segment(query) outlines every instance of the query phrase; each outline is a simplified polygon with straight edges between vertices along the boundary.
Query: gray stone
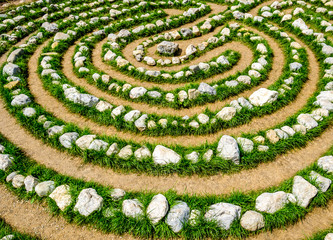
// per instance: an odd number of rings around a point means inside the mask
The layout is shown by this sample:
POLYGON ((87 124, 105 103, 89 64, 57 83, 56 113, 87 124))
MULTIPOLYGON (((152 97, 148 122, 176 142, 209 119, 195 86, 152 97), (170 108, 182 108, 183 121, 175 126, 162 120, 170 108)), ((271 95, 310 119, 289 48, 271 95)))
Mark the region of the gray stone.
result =
POLYGON ((187 222, 189 218, 190 213, 190 209, 186 203, 184 202, 179 201, 172 207, 171 208, 167 216, 166 220, 166 224, 169 225, 172 230, 176 233, 180 232, 182 230, 183 226, 183 224, 187 222))
POLYGON ((123 105, 121 105, 117 107, 112 110, 111 115, 114 119, 118 116, 119 116, 126 111, 123 105))
POLYGON ((88 216, 95 211, 99 211, 102 207, 103 203, 103 198, 99 195, 97 193, 95 189, 89 188, 87 189, 83 189, 79 194, 77 202, 74 208, 74 211, 77 211, 82 215, 87 217, 88 216))
POLYGON ((312 129, 318 126, 318 123, 314 120, 310 114, 300 114, 297 118, 297 122, 302 125, 308 130, 312 129))
POLYGON ((240 163, 240 153, 238 145, 236 141, 233 137, 227 135, 223 135, 220 140, 218 144, 217 151, 217 156, 226 160, 231 160, 233 163, 238 164, 240 163))
POLYGON ((36 110, 35 109, 30 107, 27 107, 23 109, 23 115, 25 115, 27 117, 31 117, 35 115, 36 114, 36 110))
POLYGON ((13 177, 12 182, 12 186, 15 188, 19 188, 23 186, 24 184, 25 177, 23 175, 17 174, 17 175, 13 177))
POLYGON ((287 193, 286 193, 282 191, 277 191, 279 192, 271 193, 262 193, 261 195, 257 197, 256 202, 255 208, 259 211, 263 212, 270 213, 272 214, 281 209, 289 202, 287 193))
POLYGON ((316 196, 318 192, 317 188, 304 179, 303 177, 299 176, 295 176, 294 179, 293 183, 292 194, 296 197, 297 201, 297 204, 302 207, 306 208, 314 197, 316 196))
POLYGON ((299 70, 302 66, 303 65, 297 62, 292 62, 294 63, 290 63, 289 66, 289 67, 291 71, 295 71, 299 70))
POLYGON ((190 56, 191 55, 197 52, 197 51, 196 47, 192 44, 190 44, 186 49, 185 54, 186 52, 186 55, 190 56))
POLYGON ((79 135, 78 133, 74 132, 69 132, 64 134, 59 137, 59 141, 64 147, 70 149, 68 148, 72 148, 72 143, 75 142, 79 135))
POLYGON ((203 94, 206 94, 204 93, 211 95, 216 95, 216 91, 215 88, 212 87, 206 83, 200 83, 199 87, 198 88, 199 92, 203 94))
POLYGON ((326 192, 329 188, 332 182, 333 181, 329 179, 322 176, 316 172, 315 171, 311 171, 310 174, 310 179, 314 181, 318 184, 319 188, 322 192, 326 192))
POLYGON ((32 192, 37 184, 39 183, 38 179, 30 175, 28 176, 24 179, 24 184, 27 192, 32 192))
POLYGON ((80 149, 84 150, 88 148, 93 140, 96 138, 96 135, 85 135, 77 139, 75 143, 80 149))
POLYGON ((242 227, 247 230, 250 231, 255 231, 264 227, 265 225, 265 223, 264 218, 262 214, 255 211, 250 211, 252 210, 248 211, 242 216, 242 217, 240 221, 242 227))
POLYGON ((12 53, 8 56, 7 61, 7 62, 12 63, 14 63, 18 58, 24 54, 24 49, 20 48, 17 49, 11 52, 12 53))
POLYGON ((134 153, 135 158, 140 161, 141 160, 149 158, 151 158, 151 153, 149 149, 145 146, 140 147, 142 148, 137 149, 134 153))
POLYGON ((151 202, 150 203, 147 208, 147 215, 150 220, 154 225, 158 223, 167 213, 169 209, 169 205, 167 200, 165 196, 161 194, 158 194, 153 197, 151 202))
POLYGON ((65 40, 69 39, 70 37, 70 35, 60 32, 59 32, 55 34, 54 38, 54 42, 65 40))
POLYGON ((174 164, 178 163, 181 159, 181 156, 174 151, 161 145, 157 145, 154 150, 153 153, 153 160, 155 164, 164 165, 172 163, 174 164))
POLYGON ((54 32, 58 32, 58 25, 55 23, 44 22, 41 27, 45 29, 46 31, 54 33, 54 32))
POLYGON ((31 102, 30 98, 26 95, 25 94, 22 94, 14 96, 13 100, 11 101, 11 105, 14 106, 22 106, 26 105, 31 102))
POLYGON ((127 217, 138 218, 142 217, 144 213, 143 211, 143 207, 142 203, 141 203, 136 199, 127 199, 129 200, 124 200, 122 204, 122 210, 123 214, 127 217))
POLYGON ((166 41, 165 41, 161 42, 161 43, 157 45, 157 51, 161 54, 167 54, 171 55, 176 53, 174 52, 177 52, 179 48, 179 44, 172 42, 166 41))
POLYGON ((237 111, 236 110, 234 107, 225 107, 220 111, 216 114, 216 116, 217 118, 222 120, 225 121, 230 121, 235 115, 237 111))
POLYGON ((260 89, 256 91, 249 97, 249 101, 255 106, 262 106, 268 103, 271 103, 277 100, 278 96, 278 92, 276 91, 269 90, 265 88, 260 88, 260 89))
MULTIPOLYGON (((318 160, 318 166, 329 173, 333 173, 333 157, 331 154, 330 156, 326 156, 322 157, 319 159, 318 160)), ((0 158, 1 160, 1 156, 0 154, 0 158)))
POLYGON ((146 114, 144 114, 134 122, 134 125, 139 129, 137 130, 143 131, 145 130, 147 126, 146 125, 146 120, 148 119, 148 115, 146 114))
POLYGON ((252 152, 254 145, 254 143, 250 140, 246 138, 238 137, 237 140, 238 143, 241 147, 243 151, 248 153, 251 152, 252 152))
POLYGON ((63 211, 71 204, 72 200, 72 198, 70 194, 70 187, 67 185, 62 185, 55 188, 55 189, 49 196, 50 198, 54 200, 59 208, 60 209, 63 211))
POLYGON ((131 99, 135 99, 143 96, 147 91, 148 90, 143 87, 135 87, 133 88, 132 88, 129 94, 129 95, 131 99))
POLYGON ((13 172, 9 174, 6 178, 6 182, 11 182, 16 175, 18 175, 18 171, 14 172, 13 172))
POLYGON ((109 148, 106 153, 107 156, 110 156, 118 153, 119 151, 118 145, 117 143, 113 143, 109 148))
POLYGON ((11 166, 14 159, 8 154, 0 154, 0 169, 6 171, 8 167, 9 168, 11 166))
POLYGON ((47 130, 49 137, 51 137, 55 135, 63 133, 64 129, 64 125, 60 126, 56 126, 58 125, 54 126, 50 128, 47 130))
POLYGON ((122 199, 126 194, 126 192, 122 189, 116 188, 112 190, 110 194, 111 198, 116 201, 122 199))
POLYGON ((206 221, 211 221, 216 222, 219 227, 225 230, 229 230, 231 226, 232 223, 236 220, 240 218, 241 212, 241 207, 238 206, 233 204, 227 203, 217 203, 210 206, 204 217, 206 221))
POLYGON ((127 122, 133 122, 140 116, 141 112, 138 110, 131 110, 131 111, 124 115, 124 120, 127 122))
POLYGON ((105 151, 107 149, 108 145, 108 143, 102 140, 96 139, 92 141, 88 148, 90 150, 101 151, 105 151))
POLYGON ((38 196, 42 197, 47 196, 51 193, 52 193, 55 188, 55 183, 52 181, 46 181, 39 183, 35 186, 35 190, 38 196))

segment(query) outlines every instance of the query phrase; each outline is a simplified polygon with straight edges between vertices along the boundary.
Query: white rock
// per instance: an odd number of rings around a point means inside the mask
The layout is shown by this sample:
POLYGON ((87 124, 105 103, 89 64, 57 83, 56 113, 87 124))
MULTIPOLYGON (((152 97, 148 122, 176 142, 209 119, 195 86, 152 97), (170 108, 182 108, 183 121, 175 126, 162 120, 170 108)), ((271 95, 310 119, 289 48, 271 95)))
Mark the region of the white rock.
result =
MULTIPOLYGON (((318 166, 329 173, 333 173, 333 156, 325 156, 318 159, 318 166)), ((1 159, 1 154, 0 156, 0 161, 1 159)))
POLYGON ((66 148, 72 148, 72 143, 75 142, 79 135, 78 133, 74 132, 69 132, 64 134, 59 137, 59 141, 63 147, 64 146, 66 148))
POLYGON ((318 123, 314 120, 310 114, 300 114, 297 118, 297 122, 302 125, 308 130, 312 129, 318 126, 318 123))
POLYGON ((59 210, 60 208, 63 212, 67 206, 68 207, 71 204, 72 200, 69 190, 70 189, 68 185, 62 185, 55 188, 55 189, 49 196, 50 198, 54 200, 59 208, 59 210))
POLYGON ((169 205, 167 200, 165 196, 161 194, 158 194, 153 197, 151 202, 150 203, 147 208, 147 215, 150 220, 154 225, 158 223, 167 213, 169 209, 169 205))
POLYGON ((132 147, 131 145, 127 145, 121 149, 118 154, 118 156, 119 158, 127 160, 128 159, 133 155, 132 147))
POLYGON ((143 205, 136 199, 127 199, 129 200, 124 200, 122 204, 122 211, 124 215, 128 217, 137 218, 142 217, 144 213, 143 212, 143 205))
POLYGON ((200 93, 205 94, 205 93, 211 95, 216 95, 216 90, 212 87, 206 83, 200 83, 199 87, 198 89, 200 93))
POLYGON ((311 171, 310 174, 310 179, 314 181, 318 184, 319 188, 322 192, 326 192, 330 186, 332 182, 330 179, 324 177, 317 173, 318 172, 311 171))
POLYGON ((15 64, 11 63, 6 64, 3 68, 3 75, 15 76, 16 75, 21 72, 21 70, 19 66, 15 64))
POLYGON ((35 115, 36 114, 36 110, 35 109, 30 107, 27 107, 23 109, 23 115, 28 116, 26 117, 31 117, 35 115))
POLYGON ((98 111, 100 112, 104 112, 104 111, 112 109, 113 107, 111 104, 105 101, 99 101, 96 106, 95 106, 98 111))
POLYGON ((17 175, 13 177, 12 182, 12 186, 15 188, 19 188, 23 186, 24 184, 25 177, 23 175, 17 174, 17 175))
POLYGON ((0 169, 6 171, 8 167, 9 168, 11 166, 14 159, 8 154, 0 154, 0 169))
POLYGON ((142 113, 138 110, 131 110, 131 111, 124 115, 124 120, 127 122, 131 122, 135 121, 140 115, 142 113))
POLYGON ((223 135, 220 140, 218 144, 217 151, 217 156, 226 160, 231 160, 233 163, 238 164, 240 163, 240 153, 238 145, 236 141, 233 137, 227 135, 223 135))
POLYGON ((37 184, 39 183, 38 179, 30 175, 28 176, 24 179, 24 184, 27 191, 28 192, 32 192, 37 184))
POLYGON ((298 28, 303 31, 303 30, 307 30, 309 29, 307 25, 305 23, 301 18, 299 18, 293 22, 292 25, 294 28, 298 28))
POLYGON ((243 151, 249 153, 247 152, 252 152, 254 145, 254 143, 250 140, 246 138, 238 137, 237 140, 238 143, 241 147, 243 151))
POLYGON ((116 201, 122 199, 126 194, 126 192, 122 189, 116 188, 112 190, 110 194, 111 198, 116 201))
POLYGON ((87 189, 83 189, 80 193, 76 204, 73 211, 77 211, 82 215, 87 217, 88 216, 95 211, 97 211, 101 209, 103 204, 103 198, 99 195, 97 193, 95 189, 89 188, 87 189))
POLYGON ((219 227, 225 230, 229 230, 232 223, 236 220, 240 218, 241 212, 241 207, 238 206, 233 204, 227 203, 217 203, 210 206, 204 217, 206 221, 212 221, 216 222, 219 227))
POLYGON ((11 101, 11 105, 14 106, 23 106, 31 102, 30 98, 26 95, 25 94, 22 94, 14 96, 13 100, 11 101))
POLYGON ((293 183, 292 194, 296 197, 297 201, 297 204, 302 207, 306 208, 314 197, 317 195, 318 191, 316 187, 315 187, 303 178, 304 177, 299 176, 295 176, 294 179, 293 183))
POLYGON ((277 191, 279 192, 271 193, 264 193, 257 197, 256 202, 255 208, 259 211, 270 213, 272 214, 281 209, 288 203, 288 194, 282 191, 277 191))
POLYGON ((242 216, 242 217, 240 221, 241 226, 247 230, 250 231, 255 231, 264 227, 265 225, 265 223, 264 218, 262 214, 255 211, 250 211, 252 210, 248 211, 242 216))
POLYGON ((42 197, 47 196, 55 189, 55 183, 52 181, 43 181, 45 182, 38 183, 35 188, 35 190, 38 195, 38 196, 42 197))
POLYGON ((157 145, 154 150, 153 153, 153 160, 155 164, 164 165, 172 163, 174 164, 178 163, 181 159, 181 156, 174 151, 161 145, 157 145))
POLYGON ((134 155, 137 160, 141 160, 149 158, 151 158, 151 153, 149 149, 145 146, 140 147, 142 148, 137 149, 134 153, 134 155))
POLYGON ((199 157, 199 153, 198 153, 194 151, 192 152, 191 153, 186 155, 185 158, 193 163, 194 163, 198 162, 199 157))
POLYGON ((235 116, 237 111, 236 110, 234 107, 225 107, 220 111, 216 114, 216 116, 217 118, 222 120, 225 121, 229 121, 235 116))
POLYGON ((278 92, 276 91, 272 91, 265 88, 260 88, 260 89, 254 92, 249 98, 250 103, 256 106, 262 106, 268 103, 271 103, 277 100, 278 96, 278 92))
POLYGON ((110 156, 118 153, 119 151, 118 145, 117 143, 113 143, 109 148, 106 153, 107 156, 110 156))
POLYGON ((107 149, 108 145, 108 143, 102 140, 96 139, 92 141, 88 148, 90 150, 101 151, 105 151, 107 149))
POLYGON ((85 135, 77 139, 75 143, 80 149, 84 150, 88 148, 93 140, 96 138, 96 135, 85 135))
POLYGON ((189 218, 190 213, 190 209, 186 203, 184 202, 180 202, 180 200, 177 204, 172 207, 171 208, 167 216, 166 221, 166 222, 175 233, 177 233, 181 231, 183 227, 183 224, 187 222, 189 218))

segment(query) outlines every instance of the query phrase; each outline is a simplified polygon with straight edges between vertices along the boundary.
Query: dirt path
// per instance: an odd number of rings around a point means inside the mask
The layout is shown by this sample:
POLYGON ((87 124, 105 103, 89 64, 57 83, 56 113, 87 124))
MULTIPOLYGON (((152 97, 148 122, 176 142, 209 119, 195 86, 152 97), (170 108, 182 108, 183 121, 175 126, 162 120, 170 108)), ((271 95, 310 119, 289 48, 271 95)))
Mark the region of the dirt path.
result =
POLYGON ((18 125, 14 117, 11 116, 4 107, 2 99, 0 102, 0 123, 1 127, 0 132, 7 138, 17 146, 21 148, 30 158, 45 166, 62 174, 82 179, 86 181, 94 181, 100 184, 123 188, 128 191, 141 191, 145 190, 158 192, 165 191, 172 189, 181 194, 185 193, 202 195, 207 194, 226 194, 232 191, 248 191, 257 190, 279 185, 283 181, 291 177, 298 171, 313 163, 333 145, 333 127, 329 128, 319 137, 312 141, 304 148, 293 151, 287 154, 278 156, 276 160, 272 162, 264 164, 260 164, 256 169, 246 170, 230 175, 224 175, 220 174, 208 177, 199 177, 195 175, 190 177, 180 177, 176 175, 164 176, 159 177, 136 174, 124 174, 92 164, 83 164, 81 157, 74 157, 44 144, 28 133, 22 126, 18 125))
POLYGON ((5 186, 0 185, 0 216, 9 224, 17 230, 28 234, 34 236, 40 237, 41 239, 56 240, 61 240, 65 239, 70 240, 110 240, 121 239, 125 240, 136 239, 129 235, 119 236, 112 234, 108 234, 89 228, 86 226, 79 226, 66 222, 64 218, 51 215, 46 205, 47 204, 38 204, 36 203, 32 204, 27 201, 19 200, 14 194, 7 190, 5 186))
MULTIPOLYGON (((91 120, 84 118, 78 114, 72 113, 61 103, 49 94, 43 87, 38 75, 34 72, 38 64, 38 58, 43 47, 39 47, 29 62, 30 76, 28 81, 32 92, 36 99, 36 101, 56 116, 66 121, 72 122, 83 128, 87 127, 100 134, 115 135, 122 139, 128 140, 132 140, 134 135, 137 142, 145 142, 165 144, 178 144, 184 146, 199 146, 204 142, 212 143, 218 140, 221 134, 238 135, 242 132, 247 132, 252 133, 272 127, 285 120, 291 115, 299 111, 306 103, 316 89, 316 86, 319 80, 319 65, 313 52, 301 42, 300 42, 306 49, 309 55, 309 61, 311 64, 309 70, 309 79, 304 85, 301 91, 292 103, 270 115, 254 119, 248 124, 243 125, 233 128, 227 129, 223 129, 216 133, 208 135, 194 136, 174 136, 154 137, 135 134, 128 132, 119 131, 114 126, 101 126, 91 120)), ((77 78, 74 72, 70 75, 66 72, 67 77, 80 86, 84 87, 88 92, 98 97, 102 97, 114 104, 124 104, 123 100, 115 98, 87 83, 82 79, 77 78)), ((135 103, 131 103, 130 106, 141 111, 149 113, 166 114, 173 114, 178 111, 171 109, 152 107, 143 104, 135 103)), ((181 116, 186 114, 193 115, 192 111, 196 111, 196 109, 186 109, 179 113, 181 116)), ((266 82, 259 87, 263 87, 268 83, 266 82)), ((69 69, 73 70, 71 63, 69 69)), ((277 74, 275 71, 275 77, 278 78, 277 74)), ((65 67, 70 64, 64 64, 65 67)))
MULTIPOLYGON (((31 235, 38 236, 43 239, 57 240, 61 239, 76 240, 88 240, 92 239, 96 240, 121 239, 128 240, 135 238, 129 235, 119 236, 111 234, 106 234, 96 230, 68 223, 62 217, 51 216, 46 206, 38 204, 20 200, 13 194, 6 189, 2 184, 0 187, 0 215, 6 222, 19 231, 27 233, 31 235)), ((273 230, 272 232, 266 232, 246 239, 259 240, 274 240, 278 239, 289 240, 297 240, 302 239, 306 236, 310 236, 321 230, 329 228, 333 222, 333 202, 331 201, 326 208, 316 208, 306 215, 305 219, 293 225, 289 226, 284 229, 273 230)))

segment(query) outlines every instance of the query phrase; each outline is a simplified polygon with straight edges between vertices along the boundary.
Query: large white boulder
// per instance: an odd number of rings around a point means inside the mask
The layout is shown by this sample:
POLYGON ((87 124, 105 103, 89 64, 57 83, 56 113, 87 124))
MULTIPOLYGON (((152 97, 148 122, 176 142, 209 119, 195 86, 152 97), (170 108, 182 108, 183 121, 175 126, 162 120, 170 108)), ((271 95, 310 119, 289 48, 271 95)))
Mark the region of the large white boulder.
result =
POLYGON ((150 220, 151 220, 152 224, 157 224, 167 213, 169 209, 169 205, 167 200, 165 196, 161 194, 158 194, 153 197, 151 202, 150 203, 147 208, 147 215, 150 220))
POLYGON ((184 202, 179 201, 178 203, 171 208, 167 216, 166 221, 166 222, 170 227, 173 231, 177 233, 180 232, 183 227, 183 224, 187 222, 189 218, 190 213, 190 209, 186 203, 184 202))
POLYGON ((257 197, 256 202, 255 208, 259 211, 263 212, 270 213, 272 214, 281 209, 289 202, 288 199, 288 194, 282 191, 277 191, 279 192, 271 193, 263 193, 259 196, 257 197))
POLYGON ((87 189, 83 189, 80 193, 76 204, 73 211, 77 211, 82 215, 87 217, 88 216, 95 211, 97 211, 101 209, 103 204, 103 198, 99 195, 97 193, 95 189, 89 188, 87 189))
POLYGON ((218 144, 217 151, 217 156, 222 158, 226 160, 231 160, 233 163, 238 164, 239 164, 240 160, 240 153, 239 148, 237 142, 233 137, 227 135, 223 135, 225 136, 222 136, 218 144))
POLYGON ((179 154, 172 150, 161 145, 157 145, 154 150, 153 153, 153 160, 155 164, 163 165, 172 163, 174 164, 178 163, 181 159, 181 157, 179 154))
POLYGON ((318 189, 303 178, 304 177, 299 176, 295 176, 294 178, 292 192, 295 197, 296 197, 297 203, 300 206, 306 208, 314 197, 317 195, 318 191, 318 189))
POLYGON ((254 92, 249 98, 250 103, 256 106, 262 106, 269 103, 272 103, 277 100, 278 96, 278 92, 276 91, 269 90, 265 88, 260 88, 260 89, 254 92))

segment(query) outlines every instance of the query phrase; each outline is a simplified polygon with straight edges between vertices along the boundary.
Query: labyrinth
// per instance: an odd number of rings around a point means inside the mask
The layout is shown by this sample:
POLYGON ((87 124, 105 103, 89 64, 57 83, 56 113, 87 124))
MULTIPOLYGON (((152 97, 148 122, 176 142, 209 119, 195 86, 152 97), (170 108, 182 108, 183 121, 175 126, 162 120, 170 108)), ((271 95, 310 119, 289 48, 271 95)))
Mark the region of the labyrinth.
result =
POLYGON ((323 0, 206 0, 26 0, 19 2, 0 3, 0 239, 242 239, 294 239, 333 240, 333 1, 323 0))

